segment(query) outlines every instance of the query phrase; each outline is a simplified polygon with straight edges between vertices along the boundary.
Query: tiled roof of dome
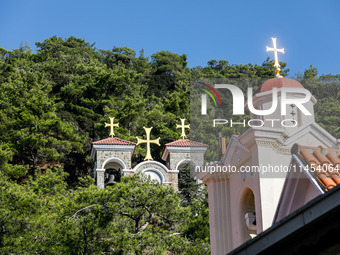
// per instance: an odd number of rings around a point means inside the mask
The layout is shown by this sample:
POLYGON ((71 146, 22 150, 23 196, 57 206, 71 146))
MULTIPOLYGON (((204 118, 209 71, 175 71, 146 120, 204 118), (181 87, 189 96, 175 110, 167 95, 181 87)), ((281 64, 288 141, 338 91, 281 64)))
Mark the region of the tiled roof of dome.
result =
POLYGON ((278 88, 287 87, 304 88, 299 82, 293 79, 281 77, 280 78, 276 78, 270 79, 264 82, 258 89, 254 91, 254 94, 260 93, 268 91, 271 91, 274 87, 278 88))

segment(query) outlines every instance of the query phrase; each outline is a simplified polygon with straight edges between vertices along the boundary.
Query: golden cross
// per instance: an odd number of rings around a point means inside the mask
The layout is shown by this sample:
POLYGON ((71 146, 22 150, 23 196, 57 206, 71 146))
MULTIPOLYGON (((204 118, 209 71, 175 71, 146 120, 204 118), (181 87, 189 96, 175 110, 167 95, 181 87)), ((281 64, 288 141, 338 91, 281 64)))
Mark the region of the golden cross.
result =
POLYGON ((110 127, 110 132, 109 136, 113 137, 114 135, 115 137, 114 131, 114 127, 119 127, 119 123, 115 124, 114 123, 114 118, 116 117, 109 117, 110 119, 110 125, 109 123, 105 123, 105 127, 110 127))
POLYGON ((145 158, 143 159, 146 160, 153 160, 153 159, 150 152, 150 143, 157 144, 159 147, 160 145, 159 140, 161 139, 159 138, 158 138, 154 140, 150 140, 150 135, 152 128, 153 127, 149 128, 143 127, 146 133, 147 138, 146 140, 136 137, 137 139, 137 145, 144 143, 148 144, 147 145, 147 153, 145 158))
POLYGON ((276 43, 276 39, 278 38, 271 38, 273 42, 273 48, 268 48, 270 47, 266 46, 266 50, 267 52, 269 51, 273 51, 274 53, 274 60, 275 58, 274 67, 276 68, 275 72, 277 77, 283 77, 280 74, 280 65, 278 59, 278 55, 277 53, 279 52, 284 54, 284 48, 280 49, 277 49, 276 43))
POLYGON ((182 129, 182 133, 181 136, 184 140, 186 138, 185 129, 185 128, 190 129, 190 124, 188 125, 183 124, 185 123, 185 119, 181 119, 181 125, 176 124, 176 129, 180 128, 182 129))

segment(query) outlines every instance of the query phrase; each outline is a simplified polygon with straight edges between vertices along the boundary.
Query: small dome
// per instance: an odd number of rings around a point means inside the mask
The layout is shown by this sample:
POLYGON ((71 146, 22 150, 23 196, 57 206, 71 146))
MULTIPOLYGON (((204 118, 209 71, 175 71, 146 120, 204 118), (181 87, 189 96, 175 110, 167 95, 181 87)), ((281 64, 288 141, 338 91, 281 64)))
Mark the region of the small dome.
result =
POLYGON ((270 79, 264 82, 258 89, 254 91, 254 94, 265 92, 267 91, 271 91, 274 87, 278 88, 287 87, 304 88, 299 82, 293 79, 280 77, 282 78, 276 78, 270 79))

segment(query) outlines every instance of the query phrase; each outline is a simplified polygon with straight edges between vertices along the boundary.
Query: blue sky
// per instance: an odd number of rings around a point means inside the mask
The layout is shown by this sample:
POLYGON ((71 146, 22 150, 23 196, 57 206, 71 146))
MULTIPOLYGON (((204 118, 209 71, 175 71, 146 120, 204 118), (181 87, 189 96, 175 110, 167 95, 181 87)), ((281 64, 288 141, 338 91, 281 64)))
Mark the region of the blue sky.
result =
POLYGON ((0 31, 1 31, 0 46, 10 50, 19 46, 20 42, 27 42, 35 50, 34 42, 41 41, 54 35, 65 38, 71 35, 85 39, 90 43, 96 42, 96 47, 100 49, 111 49, 115 46, 126 46, 133 49, 138 53, 143 47, 146 57, 162 49, 181 54, 187 54, 189 67, 198 66, 205 66, 210 59, 228 60, 230 64, 261 64, 268 56, 273 57, 272 53, 265 52, 265 45, 272 46, 271 37, 277 37, 279 48, 285 48, 286 55, 279 54, 279 60, 287 62, 291 78, 297 72, 302 72, 312 64, 318 68, 320 74, 340 74, 340 1, 289 0, 283 1, 235 1, 195 0, 152 1, 122 0, 118 1, 54 0, 9 1, 1 0, 0 31))

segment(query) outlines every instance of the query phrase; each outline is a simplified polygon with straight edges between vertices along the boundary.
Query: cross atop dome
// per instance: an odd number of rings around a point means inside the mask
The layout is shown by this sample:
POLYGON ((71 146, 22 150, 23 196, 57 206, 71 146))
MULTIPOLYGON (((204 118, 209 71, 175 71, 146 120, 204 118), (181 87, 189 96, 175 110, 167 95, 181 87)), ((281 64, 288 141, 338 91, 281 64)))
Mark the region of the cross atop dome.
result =
POLYGON ((271 38, 273 42, 273 48, 271 48, 267 46, 266 45, 266 49, 267 53, 269 51, 273 51, 274 53, 274 60, 275 58, 274 67, 276 68, 275 72, 277 77, 283 77, 280 75, 280 71, 281 71, 277 53, 279 52, 284 54, 284 48, 280 49, 277 49, 276 40, 278 38, 271 38))

